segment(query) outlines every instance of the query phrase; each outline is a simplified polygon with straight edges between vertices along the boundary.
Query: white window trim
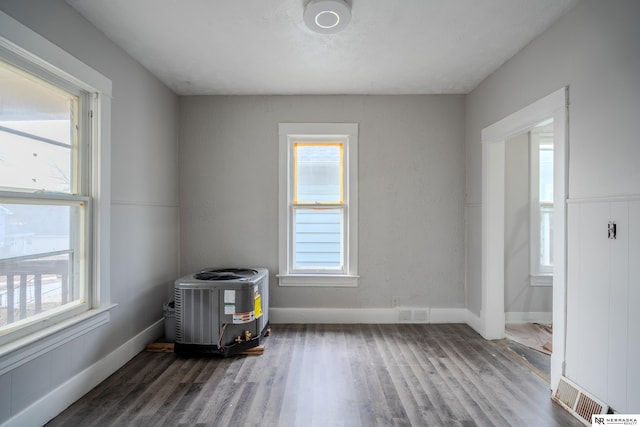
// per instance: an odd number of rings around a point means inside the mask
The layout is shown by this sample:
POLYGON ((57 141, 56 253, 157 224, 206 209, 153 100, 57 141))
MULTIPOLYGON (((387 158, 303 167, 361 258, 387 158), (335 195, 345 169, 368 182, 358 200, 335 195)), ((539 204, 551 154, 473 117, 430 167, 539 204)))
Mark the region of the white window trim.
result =
POLYGON ((353 287, 358 286, 358 201, 357 193, 358 189, 357 151, 358 147, 358 125, 354 123, 279 123, 279 272, 278 277, 280 286, 353 287), (292 141, 296 138, 308 139, 312 137, 337 137, 344 138, 347 142, 344 149, 346 171, 345 178, 345 195, 347 218, 345 226, 345 274, 327 273, 292 274, 290 266, 290 256, 291 240, 289 223, 291 212, 289 208, 290 158, 292 141))
POLYGON ((539 264, 540 241, 540 217, 539 172, 540 139, 533 130, 529 132, 530 169, 530 264, 530 286, 539 287, 547 287, 553 285, 553 270, 544 268, 539 264))
POLYGON ((109 321, 109 310, 115 306, 110 301, 110 173, 111 165, 110 144, 112 84, 110 80, 41 36, 4 13, 0 11, 0 51, 9 58, 12 56, 43 70, 57 80, 66 81, 92 94, 90 104, 94 119, 92 129, 90 192, 92 196, 91 241, 90 240, 92 258, 90 277, 91 299, 88 310, 80 314, 54 324, 45 324, 38 331, 13 342, 0 346, 0 372, 12 369, 65 342, 74 337, 79 336, 109 321), (50 343, 49 347, 43 348, 42 342, 50 343))
POLYGON ((530 275, 530 286, 537 287, 551 287, 553 284, 553 274, 540 274, 538 275, 530 275))

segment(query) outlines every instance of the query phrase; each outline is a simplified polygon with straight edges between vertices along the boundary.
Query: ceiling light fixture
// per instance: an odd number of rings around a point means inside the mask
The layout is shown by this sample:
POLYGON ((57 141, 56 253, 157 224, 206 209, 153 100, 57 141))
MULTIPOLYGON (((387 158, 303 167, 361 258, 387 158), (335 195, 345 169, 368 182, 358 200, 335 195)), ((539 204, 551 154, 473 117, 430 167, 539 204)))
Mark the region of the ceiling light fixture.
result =
POLYGON ((313 31, 326 34, 335 33, 344 29, 350 21, 351 15, 351 9, 348 3, 342 0, 310 0, 308 4, 305 6, 304 15, 305 24, 313 31))

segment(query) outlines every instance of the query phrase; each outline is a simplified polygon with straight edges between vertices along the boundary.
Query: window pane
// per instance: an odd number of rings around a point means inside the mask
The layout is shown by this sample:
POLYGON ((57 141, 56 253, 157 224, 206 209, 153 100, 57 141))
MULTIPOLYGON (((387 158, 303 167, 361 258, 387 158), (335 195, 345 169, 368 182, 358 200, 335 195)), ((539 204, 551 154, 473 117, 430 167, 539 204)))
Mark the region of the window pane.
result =
POLYGON ((553 205, 546 204, 541 206, 540 211, 540 255, 539 262, 540 266, 549 269, 553 267, 552 235, 553 231, 553 205))
POLYGON ((53 256, 33 256, 10 260, 4 259, 0 261, 0 334, 10 327, 12 323, 38 315, 70 303, 78 299, 77 293, 72 290, 70 279, 73 275, 71 269, 73 262, 71 252, 57 254, 53 256))
MULTIPOLYGON (((33 139, 4 132, 0 132, 0 182, 2 187, 9 188, 71 193, 71 168, 72 162, 70 149, 46 143, 33 139)), ((48 123, 53 128, 60 123, 48 123)))
POLYGON ((73 165, 73 142, 77 133, 76 124, 78 98, 12 67, 0 61, 0 187, 6 189, 42 190, 67 193, 73 191, 72 179, 73 165))
POLYGON ((343 241, 342 231, 343 209, 294 209, 295 224, 294 237, 294 269, 343 269, 343 255, 342 251, 343 241))
POLYGON ((44 253, 68 250, 72 248, 71 235, 71 226, 72 216, 78 217, 77 207, 54 205, 26 204, 5 204, 0 205, 0 259, 4 259, 44 253))
POLYGON ((5 204, 0 205, 0 330, 6 325, 47 311, 78 300, 81 296, 73 285, 74 269, 74 255, 78 249, 75 240, 79 233, 80 226, 72 227, 72 223, 80 224, 81 206, 68 206, 29 204, 5 204))
POLYGON ((336 143, 327 144, 317 143, 295 143, 294 148, 294 162, 295 167, 294 176, 294 203, 343 203, 343 153, 342 144, 336 143))
POLYGON ((539 152, 539 197, 540 201, 553 202, 553 145, 545 145, 541 144, 539 152))

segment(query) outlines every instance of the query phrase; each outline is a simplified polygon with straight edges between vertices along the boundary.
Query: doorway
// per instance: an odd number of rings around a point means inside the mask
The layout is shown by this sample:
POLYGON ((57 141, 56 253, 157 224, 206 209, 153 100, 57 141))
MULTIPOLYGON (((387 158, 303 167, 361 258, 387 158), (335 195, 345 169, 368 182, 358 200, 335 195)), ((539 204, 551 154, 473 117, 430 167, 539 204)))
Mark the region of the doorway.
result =
POLYGON ((487 127, 482 132, 482 255, 481 264, 482 275, 481 334, 488 339, 501 339, 505 337, 505 147, 510 138, 527 132, 549 118, 553 118, 554 126, 553 175, 554 200, 553 221, 554 228, 552 245, 554 260, 552 298, 552 319, 554 327, 551 362, 551 388, 554 388, 562 375, 565 356, 566 302, 566 225, 567 143, 566 132, 568 88, 563 88, 487 127))
MULTIPOLYGON (((505 297, 505 337, 540 353, 550 355, 552 350, 552 295, 553 273, 553 169, 554 127, 553 118, 549 117, 526 132, 507 139, 505 145, 505 297)), ((547 356, 545 366, 548 377, 549 363, 547 356)))

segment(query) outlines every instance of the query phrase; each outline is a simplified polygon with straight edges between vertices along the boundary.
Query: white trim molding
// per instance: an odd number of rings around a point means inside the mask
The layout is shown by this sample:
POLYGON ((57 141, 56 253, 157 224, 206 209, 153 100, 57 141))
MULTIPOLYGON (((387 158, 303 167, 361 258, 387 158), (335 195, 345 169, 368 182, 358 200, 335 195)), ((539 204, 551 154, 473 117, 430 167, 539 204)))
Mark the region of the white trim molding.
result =
POLYGON ((599 196, 589 197, 568 198, 567 201, 568 204, 593 203, 602 203, 619 202, 636 201, 640 200, 640 194, 632 194, 628 195, 599 196))
POLYGON ((477 332, 482 335, 482 322, 481 317, 474 313, 470 310, 466 310, 466 322, 464 322, 477 332))
POLYGON ((554 118, 554 225, 553 248, 554 257, 553 288, 553 346, 554 350, 551 362, 551 387, 555 386, 564 372, 566 316, 566 200, 568 196, 568 130, 566 125, 568 120, 569 88, 564 87, 483 129, 481 134, 482 152, 482 220, 481 293, 480 328, 477 329, 485 339, 500 339, 505 337, 504 286, 504 239, 505 143, 513 137, 527 132, 540 123, 550 118, 554 118))
POLYGON ((269 309, 270 322, 274 324, 290 323, 295 324, 313 323, 324 324, 351 324, 356 323, 375 324, 416 323, 420 324, 433 323, 467 323, 468 311, 462 308, 401 307, 387 308, 281 308, 273 307, 269 309))
POLYGON ((96 328, 109 322, 110 318, 110 310, 117 305, 112 305, 106 308, 87 311, 79 315, 39 331, 23 338, 13 341, 0 347, 0 375, 10 371, 38 357, 39 356, 73 340, 78 337, 87 333, 96 328))
POLYGON ((146 344, 153 341, 164 334, 164 321, 162 318, 102 359, 76 375, 29 406, 5 422, 2 427, 14 427, 44 425, 72 404, 119 369, 141 351, 145 348, 146 344))
POLYGON ((94 118, 91 124, 92 141, 91 145, 91 187, 90 191, 92 208, 91 229, 91 249, 92 263, 91 268, 89 309, 101 310, 110 308, 110 254, 111 170, 111 111, 112 83, 110 79, 3 12, 0 12, 0 52, 6 57, 18 62, 28 68, 37 68, 39 72, 56 81, 74 85, 90 94, 90 108, 94 118))
POLYGON ((279 270, 277 275, 279 286, 357 287, 359 278, 358 273, 358 136, 359 128, 357 123, 278 123, 279 145, 279 187, 278 198, 279 270), (344 200, 339 204, 344 216, 341 233, 343 241, 341 249, 342 265, 334 270, 303 271, 294 269, 293 255, 295 243, 292 225, 295 221, 293 217, 294 207, 293 199, 294 148, 297 141, 319 141, 339 141, 344 147, 344 160, 342 174, 344 174, 344 200))
POLYGON ((78 86, 82 87, 90 92, 99 92, 102 96, 112 97, 112 84, 111 80, 82 62, 51 42, 6 14, 0 11, 0 46, 46 69, 50 70, 52 74, 60 76, 78 86))
POLYGON ((355 275, 299 275, 293 274, 285 275, 277 274, 276 276, 279 280, 279 286, 306 286, 313 287, 317 286, 330 287, 357 287, 359 276, 355 275))

